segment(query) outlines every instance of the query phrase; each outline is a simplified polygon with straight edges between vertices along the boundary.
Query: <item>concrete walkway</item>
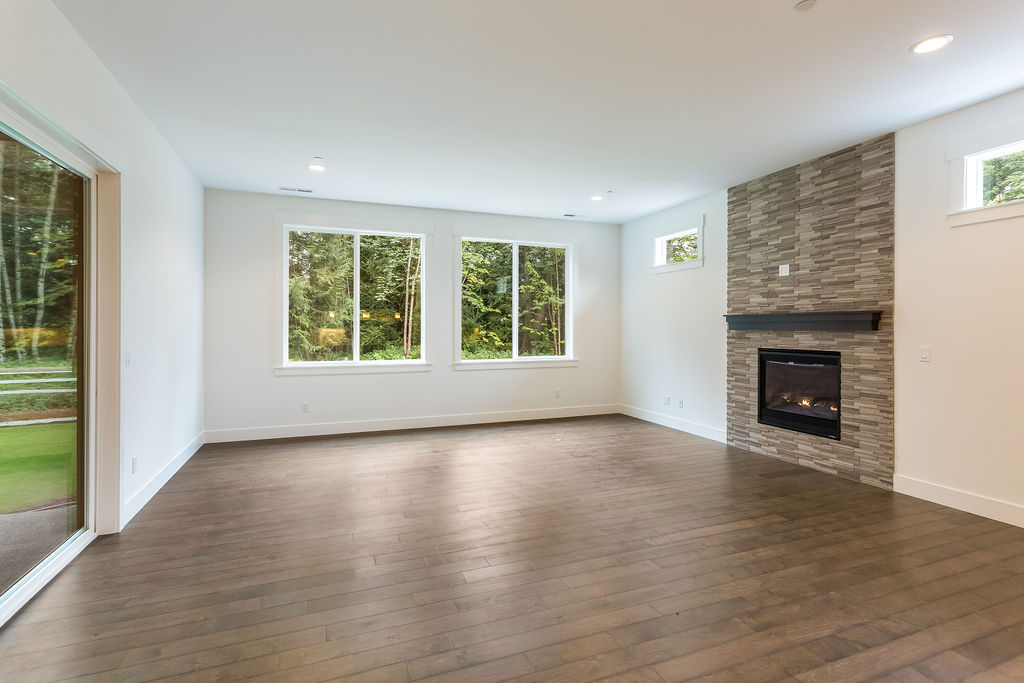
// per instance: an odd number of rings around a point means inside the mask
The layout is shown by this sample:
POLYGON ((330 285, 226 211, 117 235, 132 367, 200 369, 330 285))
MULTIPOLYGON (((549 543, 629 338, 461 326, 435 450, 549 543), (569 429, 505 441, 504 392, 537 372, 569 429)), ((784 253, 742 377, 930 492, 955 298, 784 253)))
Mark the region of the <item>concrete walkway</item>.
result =
POLYGON ((5 591, 64 541, 69 535, 68 526, 74 525, 75 506, 62 506, 52 509, 0 514, 0 592, 5 591))

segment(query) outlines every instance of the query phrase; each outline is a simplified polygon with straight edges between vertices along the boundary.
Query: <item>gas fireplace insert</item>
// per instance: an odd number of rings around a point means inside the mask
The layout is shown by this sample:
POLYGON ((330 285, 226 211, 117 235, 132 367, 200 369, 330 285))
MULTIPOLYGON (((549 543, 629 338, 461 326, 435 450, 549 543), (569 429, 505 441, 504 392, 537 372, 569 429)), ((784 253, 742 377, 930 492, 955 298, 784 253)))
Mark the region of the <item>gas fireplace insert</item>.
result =
POLYGON ((833 352, 767 349, 759 349, 758 419, 760 423, 839 440, 841 420, 840 383, 840 353, 833 352))

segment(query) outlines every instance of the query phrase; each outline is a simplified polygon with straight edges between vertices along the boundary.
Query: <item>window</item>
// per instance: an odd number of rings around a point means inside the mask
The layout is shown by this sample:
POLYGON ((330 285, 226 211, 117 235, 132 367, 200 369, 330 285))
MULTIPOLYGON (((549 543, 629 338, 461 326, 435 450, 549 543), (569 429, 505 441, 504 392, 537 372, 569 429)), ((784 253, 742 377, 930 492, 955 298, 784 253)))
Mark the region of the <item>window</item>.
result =
POLYGON ((965 198, 964 209, 979 208, 1013 201, 1024 200, 1024 140, 982 152, 965 156, 964 162, 965 198))
POLYGON ((570 326, 567 311, 569 246, 468 239, 462 241, 461 258, 461 360, 567 358, 571 356, 570 326))
POLYGON ((698 216, 684 222, 685 228, 662 236, 656 237, 654 241, 654 253, 653 268, 659 271, 677 270, 701 266, 703 262, 702 246, 703 216, 698 216))
POLYGON ((288 274, 287 361, 291 363, 315 362, 406 361, 422 359, 422 289, 423 236, 382 234, 290 226, 288 233, 288 274))

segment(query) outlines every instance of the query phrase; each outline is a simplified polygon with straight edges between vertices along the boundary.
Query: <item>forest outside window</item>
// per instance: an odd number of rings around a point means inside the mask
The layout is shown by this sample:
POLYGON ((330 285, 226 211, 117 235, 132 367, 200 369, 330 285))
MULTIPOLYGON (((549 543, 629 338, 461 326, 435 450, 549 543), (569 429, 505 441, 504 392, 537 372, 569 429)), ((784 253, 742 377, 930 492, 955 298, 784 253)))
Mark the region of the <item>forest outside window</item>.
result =
POLYGON ((422 360, 422 305, 423 239, 422 235, 399 235, 294 227, 288 229, 287 336, 286 359, 288 363, 343 363, 422 360))
POLYGON ((464 239, 461 250, 461 359, 465 361, 563 359, 571 358, 571 321, 567 311, 570 290, 568 280, 570 251, 568 246, 519 242, 464 239))

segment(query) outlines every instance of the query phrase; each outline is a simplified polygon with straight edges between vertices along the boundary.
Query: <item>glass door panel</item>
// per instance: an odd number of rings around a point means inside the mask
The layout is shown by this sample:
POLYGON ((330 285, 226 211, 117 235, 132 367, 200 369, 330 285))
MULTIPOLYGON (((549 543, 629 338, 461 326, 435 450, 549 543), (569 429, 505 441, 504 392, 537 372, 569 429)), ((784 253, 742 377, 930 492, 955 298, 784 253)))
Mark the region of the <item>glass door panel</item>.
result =
POLYGON ((83 313, 82 266, 86 181, 81 176, 0 130, 0 550, 0 595, 6 591, 84 526, 84 444, 82 348, 83 313))

